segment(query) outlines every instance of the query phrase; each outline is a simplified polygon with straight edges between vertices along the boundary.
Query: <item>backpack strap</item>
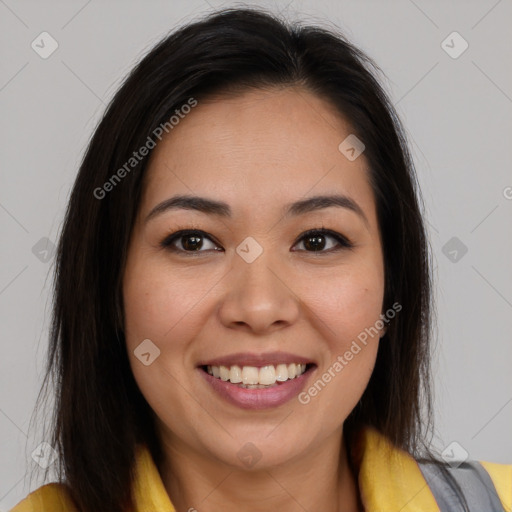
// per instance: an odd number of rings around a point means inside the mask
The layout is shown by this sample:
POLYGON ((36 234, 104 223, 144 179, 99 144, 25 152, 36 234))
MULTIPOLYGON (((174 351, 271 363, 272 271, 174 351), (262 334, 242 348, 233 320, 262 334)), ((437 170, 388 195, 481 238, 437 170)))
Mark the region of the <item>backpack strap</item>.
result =
POLYGON ((459 485, 468 503, 469 509, 464 508, 452 483, 445 478, 439 466, 433 463, 425 462, 418 462, 419 467, 439 507, 441 512, 505 512, 493 483, 487 471, 478 461, 467 461, 456 467, 446 466, 447 471, 452 475, 459 485))

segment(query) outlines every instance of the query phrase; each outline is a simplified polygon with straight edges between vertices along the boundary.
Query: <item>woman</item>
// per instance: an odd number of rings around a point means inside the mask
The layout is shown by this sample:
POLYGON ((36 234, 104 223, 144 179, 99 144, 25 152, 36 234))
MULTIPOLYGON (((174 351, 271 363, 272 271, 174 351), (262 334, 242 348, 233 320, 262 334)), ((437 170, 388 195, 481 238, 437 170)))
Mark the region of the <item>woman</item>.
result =
MULTIPOLYGON (((314 27, 288 26, 262 11, 225 10, 178 30, 159 44, 137 65, 114 98, 91 141, 72 192, 58 251, 52 338, 47 378, 57 376, 58 390, 51 444, 57 449, 61 483, 44 485, 15 507, 13 511, 215 511, 220 510, 437 511, 441 500, 429 472, 434 468, 455 490, 456 503, 471 506, 451 466, 430 453, 427 437, 432 428, 429 361, 431 305, 430 264, 415 175, 399 120, 378 82, 371 61, 339 35, 314 27)), ((509 511, 511 466, 484 463, 486 495, 509 511)))

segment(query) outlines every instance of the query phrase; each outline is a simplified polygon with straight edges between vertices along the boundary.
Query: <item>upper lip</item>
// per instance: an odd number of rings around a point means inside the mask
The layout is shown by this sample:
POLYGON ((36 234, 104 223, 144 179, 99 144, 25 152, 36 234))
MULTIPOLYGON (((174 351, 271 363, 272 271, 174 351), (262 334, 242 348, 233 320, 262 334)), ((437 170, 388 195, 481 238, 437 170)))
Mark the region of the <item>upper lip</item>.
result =
POLYGON ((248 366, 261 367, 269 365, 288 364, 294 363, 299 364, 306 364, 315 363, 312 360, 295 354, 284 352, 269 352, 260 354, 250 353, 236 353, 224 356, 217 357, 199 362, 197 366, 224 366, 228 367, 236 365, 241 366, 248 366))

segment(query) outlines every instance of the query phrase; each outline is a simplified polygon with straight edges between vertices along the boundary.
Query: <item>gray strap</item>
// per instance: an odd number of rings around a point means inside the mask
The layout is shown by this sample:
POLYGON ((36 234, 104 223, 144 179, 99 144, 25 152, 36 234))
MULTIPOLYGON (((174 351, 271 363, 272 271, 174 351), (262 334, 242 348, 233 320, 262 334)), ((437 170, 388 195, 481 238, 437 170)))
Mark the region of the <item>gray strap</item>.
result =
POLYGON ((465 509, 459 499, 456 490, 451 483, 447 481, 437 464, 418 462, 419 467, 435 498, 441 512, 505 512, 491 478, 483 466, 477 461, 468 461, 456 467, 447 466, 446 468, 458 483, 465 496, 469 509, 465 509))

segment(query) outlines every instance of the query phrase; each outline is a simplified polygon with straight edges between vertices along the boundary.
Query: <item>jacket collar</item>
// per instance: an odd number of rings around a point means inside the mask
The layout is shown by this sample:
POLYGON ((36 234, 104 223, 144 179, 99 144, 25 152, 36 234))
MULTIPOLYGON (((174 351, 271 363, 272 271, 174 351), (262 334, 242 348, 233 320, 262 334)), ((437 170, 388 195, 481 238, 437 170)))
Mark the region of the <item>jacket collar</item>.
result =
MULTIPOLYGON (((358 484, 365 512, 419 512, 438 509, 436 502, 414 458, 407 453, 394 447, 382 434, 372 427, 364 427, 358 434, 357 441, 351 452, 358 475, 358 484)), ((155 510, 161 512, 176 512, 164 486, 157 468, 148 449, 144 446, 140 446, 137 453, 136 474, 134 489, 136 512, 143 512, 155 510)))
POLYGON ((373 427, 364 427, 360 432, 356 443, 352 450, 352 457, 358 472, 358 484, 365 511, 370 512, 421 512, 439 509, 434 497, 415 460, 410 454, 393 446, 389 440, 373 427))

